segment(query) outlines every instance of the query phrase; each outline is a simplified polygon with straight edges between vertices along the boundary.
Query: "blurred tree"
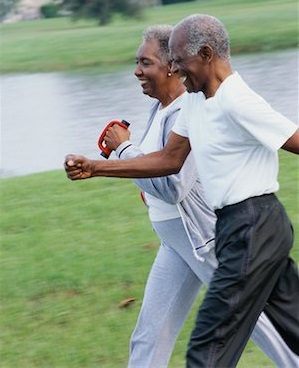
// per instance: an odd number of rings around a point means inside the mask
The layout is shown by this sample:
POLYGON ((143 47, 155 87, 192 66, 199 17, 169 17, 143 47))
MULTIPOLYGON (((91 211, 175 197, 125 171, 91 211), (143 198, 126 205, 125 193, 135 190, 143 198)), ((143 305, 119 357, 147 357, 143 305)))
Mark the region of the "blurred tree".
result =
POLYGON ((143 8, 144 8, 143 2, 136 0, 63 0, 63 5, 66 10, 70 10, 72 12, 74 19, 85 18, 93 18, 98 19, 100 25, 104 25, 108 24, 111 20, 113 14, 118 13, 128 17, 141 17, 143 8))
POLYGON ((0 0, 0 21, 6 15, 13 9, 15 5, 19 0, 0 0))
POLYGON ((60 11, 61 4, 53 2, 51 2, 46 4, 45 4, 40 7, 40 11, 44 18, 55 18, 60 16, 59 10, 60 11))

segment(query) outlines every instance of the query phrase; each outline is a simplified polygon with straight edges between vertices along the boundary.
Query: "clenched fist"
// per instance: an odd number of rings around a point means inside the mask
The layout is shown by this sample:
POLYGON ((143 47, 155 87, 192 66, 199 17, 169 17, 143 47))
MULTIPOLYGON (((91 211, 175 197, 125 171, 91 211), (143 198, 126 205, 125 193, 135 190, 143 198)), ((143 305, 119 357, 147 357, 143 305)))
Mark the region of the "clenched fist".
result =
POLYGON ((81 155, 76 155, 70 154, 65 157, 64 167, 68 178, 72 180, 79 180, 86 179, 92 177, 92 164, 91 160, 90 160, 85 157, 81 155))

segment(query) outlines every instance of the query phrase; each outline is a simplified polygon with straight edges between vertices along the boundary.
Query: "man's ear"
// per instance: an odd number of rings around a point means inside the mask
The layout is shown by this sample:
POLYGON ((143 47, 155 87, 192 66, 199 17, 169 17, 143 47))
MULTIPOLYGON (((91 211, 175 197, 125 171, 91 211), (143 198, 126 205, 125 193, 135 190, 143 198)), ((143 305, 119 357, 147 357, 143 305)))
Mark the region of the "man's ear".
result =
POLYGON ((202 58, 204 61, 209 62, 210 62, 213 57, 214 53, 213 49, 208 45, 204 45, 200 50, 198 53, 202 58))

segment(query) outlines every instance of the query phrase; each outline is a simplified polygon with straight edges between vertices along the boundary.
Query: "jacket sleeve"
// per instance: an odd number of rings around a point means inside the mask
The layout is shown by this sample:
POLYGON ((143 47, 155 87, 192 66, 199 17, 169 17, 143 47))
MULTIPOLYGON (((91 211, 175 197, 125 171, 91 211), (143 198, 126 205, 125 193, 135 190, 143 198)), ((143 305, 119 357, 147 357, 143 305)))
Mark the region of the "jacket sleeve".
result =
MULTIPOLYGON (((176 204, 182 201, 194 185, 197 179, 197 173, 191 151, 179 173, 163 177, 140 179, 135 179, 134 181, 141 190, 150 194, 170 204, 176 204)), ((127 159, 143 155, 143 153, 138 147, 133 145, 129 141, 123 143, 123 147, 119 147, 116 153, 121 159, 127 159)), ((168 137, 175 122, 179 110, 178 109, 167 117, 164 123, 163 142, 161 142, 161 149, 167 141, 168 137)))

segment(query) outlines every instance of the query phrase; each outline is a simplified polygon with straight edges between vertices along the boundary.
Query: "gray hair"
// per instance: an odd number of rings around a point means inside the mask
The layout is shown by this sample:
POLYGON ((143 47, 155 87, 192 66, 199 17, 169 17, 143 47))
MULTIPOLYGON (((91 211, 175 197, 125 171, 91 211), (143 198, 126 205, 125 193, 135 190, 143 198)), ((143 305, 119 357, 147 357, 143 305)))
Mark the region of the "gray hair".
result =
POLYGON ((148 27, 143 33, 143 42, 153 41, 154 40, 158 41, 159 46, 158 55, 158 56, 163 64, 167 65, 171 60, 170 56, 168 43, 173 29, 173 26, 169 25, 155 25, 148 27))
POLYGON ((209 45, 220 58, 228 60, 230 59, 230 43, 228 33, 222 22, 216 18, 212 16, 204 14, 193 14, 179 22, 174 28, 175 31, 180 30, 184 30, 187 35, 187 39, 185 49, 189 56, 193 56, 197 54, 204 45, 209 45))

